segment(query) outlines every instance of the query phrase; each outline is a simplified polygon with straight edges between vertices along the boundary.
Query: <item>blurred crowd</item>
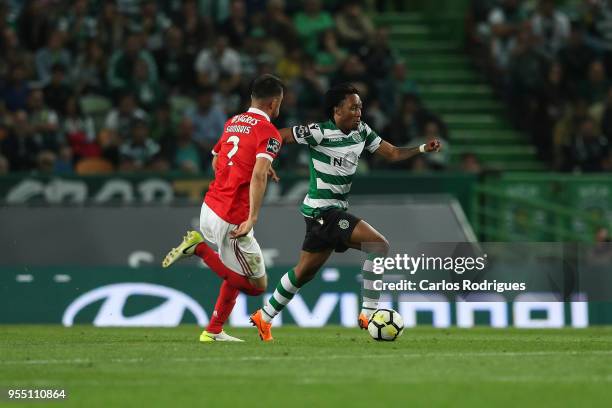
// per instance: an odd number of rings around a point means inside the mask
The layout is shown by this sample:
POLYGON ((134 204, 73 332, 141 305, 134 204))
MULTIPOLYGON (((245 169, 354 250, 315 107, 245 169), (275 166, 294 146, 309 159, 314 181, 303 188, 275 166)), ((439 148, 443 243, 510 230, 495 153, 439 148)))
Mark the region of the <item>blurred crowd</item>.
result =
MULTIPOLYGON (((275 123, 279 128, 312 121, 325 121, 321 108, 322 96, 329 86, 339 82, 352 82, 360 91, 367 107, 364 119, 379 133, 397 145, 413 144, 427 137, 447 137, 445 123, 421 105, 416 84, 408 78, 406 67, 390 47, 388 29, 375 27, 366 10, 384 6, 385 1, 361 1, 207 0, 160 1, 150 0, 0 0, 0 173, 32 171, 55 174, 177 170, 194 173, 210 171, 211 149, 220 135, 226 118, 249 107, 249 82, 261 73, 277 73, 288 86, 280 116, 275 123)), ((281 168, 308 169, 304 149, 284 148, 278 164, 281 168)), ((421 160, 400 166, 427 169, 445 168, 444 160, 430 162, 421 160)), ((386 166, 372 159, 361 167, 362 171, 386 166)))
POLYGON ((468 33, 470 49, 478 63, 510 107, 510 114, 516 125, 529 133, 541 159, 547 161, 553 170, 591 172, 612 170, 612 157, 610 147, 612 133, 612 0, 586 0, 564 1, 544 0, 532 1, 510 0, 472 0, 468 21, 468 33))

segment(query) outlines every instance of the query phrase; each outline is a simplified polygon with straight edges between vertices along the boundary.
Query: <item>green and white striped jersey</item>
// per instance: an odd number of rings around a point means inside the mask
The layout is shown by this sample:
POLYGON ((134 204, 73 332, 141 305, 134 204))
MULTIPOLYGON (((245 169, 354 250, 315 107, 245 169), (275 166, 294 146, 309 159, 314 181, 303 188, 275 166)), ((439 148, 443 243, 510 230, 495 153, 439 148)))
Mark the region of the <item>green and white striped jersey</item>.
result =
POLYGON ((348 209, 348 199, 353 177, 357 169, 359 158, 365 148, 373 154, 380 146, 382 140, 365 122, 360 122, 357 130, 351 131, 348 135, 344 133, 330 120, 326 122, 292 127, 293 135, 297 143, 308 145, 310 153, 310 184, 308 193, 303 202, 301 209, 303 215, 311 217, 315 211, 332 207, 348 209))

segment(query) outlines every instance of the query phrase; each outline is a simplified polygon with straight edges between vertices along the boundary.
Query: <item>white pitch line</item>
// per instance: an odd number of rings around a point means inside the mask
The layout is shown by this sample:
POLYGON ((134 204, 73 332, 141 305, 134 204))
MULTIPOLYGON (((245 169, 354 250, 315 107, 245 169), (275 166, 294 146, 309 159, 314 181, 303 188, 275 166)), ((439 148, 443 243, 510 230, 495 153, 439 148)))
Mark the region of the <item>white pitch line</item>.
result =
MULTIPOLYGON (((102 364, 107 362, 125 364, 155 362, 180 362, 243 361, 274 361, 278 360, 293 361, 356 359, 355 355, 326 355, 322 356, 266 356, 220 357, 216 356, 208 357, 178 357, 163 359, 127 358, 117 358, 105 360, 73 359, 16 360, 0 361, 0 365, 20 365, 87 364, 91 363, 102 364)), ((409 353, 365 354, 358 357, 360 359, 407 358, 461 358, 484 357, 551 356, 558 355, 571 356, 612 355, 612 350, 575 351, 568 350, 566 351, 508 352, 497 352, 421 353, 409 353)))

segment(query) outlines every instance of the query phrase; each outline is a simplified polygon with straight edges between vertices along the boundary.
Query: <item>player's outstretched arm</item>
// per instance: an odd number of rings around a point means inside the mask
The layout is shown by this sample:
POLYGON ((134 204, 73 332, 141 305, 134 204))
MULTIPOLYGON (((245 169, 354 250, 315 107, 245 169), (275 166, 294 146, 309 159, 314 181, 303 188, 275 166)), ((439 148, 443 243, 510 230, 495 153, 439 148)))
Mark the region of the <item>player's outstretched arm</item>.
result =
POLYGON ((285 128, 279 129, 279 132, 282 138, 283 142, 283 144, 287 144, 296 143, 295 139, 293 135, 293 131, 291 127, 289 128, 285 128))
POLYGON ((394 162, 408 159, 420 153, 437 152, 441 150, 441 145, 439 139, 434 139, 420 146, 412 147, 397 147, 386 141, 382 141, 379 147, 374 153, 386 159, 387 161, 394 162))
POLYGON ((266 158, 261 157, 256 159, 256 162, 254 167, 250 184, 250 207, 248 219, 241 224, 234 230, 230 232, 230 238, 238 238, 247 235, 251 230, 257 221, 262 203, 267 184, 268 173, 271 167, 271 161, 266 158))

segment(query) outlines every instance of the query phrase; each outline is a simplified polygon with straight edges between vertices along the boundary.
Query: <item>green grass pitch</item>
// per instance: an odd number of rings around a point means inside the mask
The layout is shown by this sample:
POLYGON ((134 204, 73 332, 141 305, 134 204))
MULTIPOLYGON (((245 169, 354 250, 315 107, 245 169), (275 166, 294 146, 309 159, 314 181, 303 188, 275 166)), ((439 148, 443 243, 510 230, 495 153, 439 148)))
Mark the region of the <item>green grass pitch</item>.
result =
MULTIPOLYGON (((396 406, 405 407, 425 406, 516 407, 572 406, 583 407, 609 406, 612 396, 612 328, 541 330, 493 329, 488 328, 443 330, 428 328, 407 329, 398 341, 386 343, 372 341, 365 331, 335 327, 317 329, 279 328, 274 331, 275 343, 261 343, 252 329, 232 329, 228 333, 245 338, 248 342, 237 344, 200 344, 198 327, 113 329, 82 326, 67 328, 56 326, 1 326, 0 331, 0 387, 5 395, 7 388, 67 389, 68 399, 53 406, 97 407, 136 406, 141 407, 192 406, 231 407, 313 407, 330 406, 343 408, 396 406)), ((9 402, 3 394, 0 404, 10 406, 41 406, 40 402, 9 402)))

